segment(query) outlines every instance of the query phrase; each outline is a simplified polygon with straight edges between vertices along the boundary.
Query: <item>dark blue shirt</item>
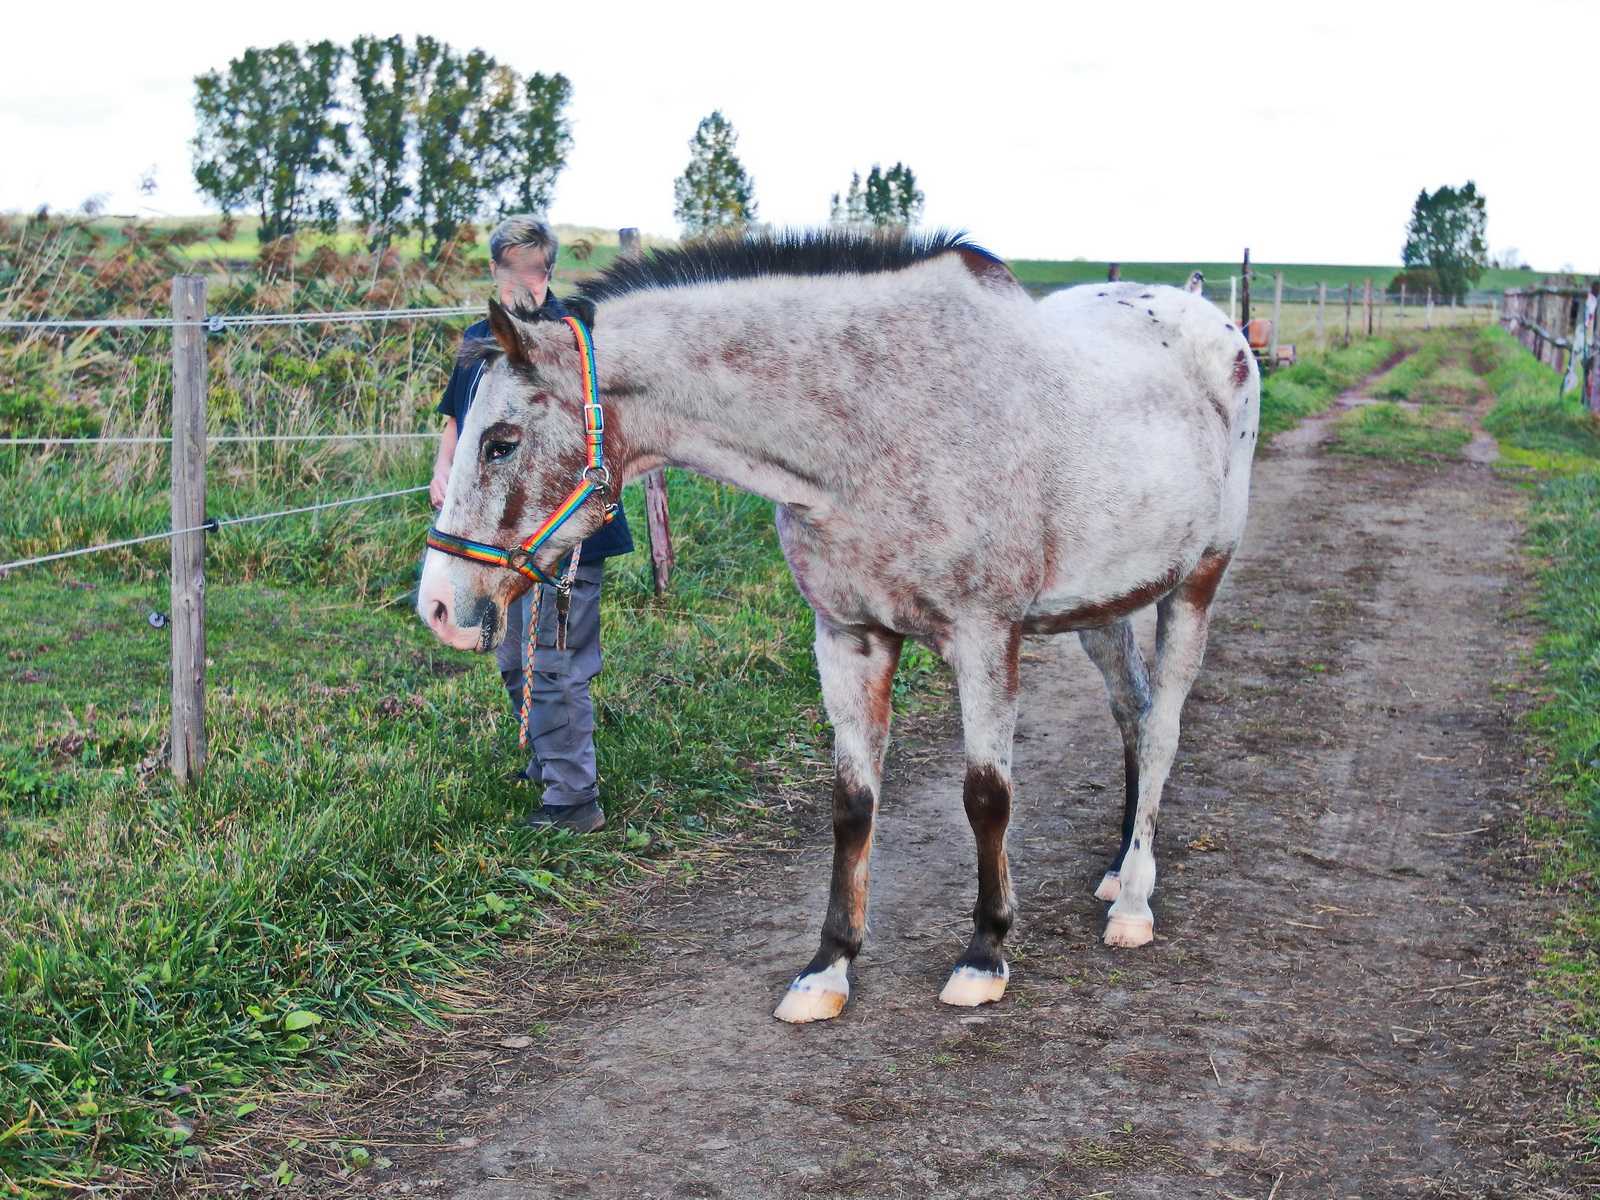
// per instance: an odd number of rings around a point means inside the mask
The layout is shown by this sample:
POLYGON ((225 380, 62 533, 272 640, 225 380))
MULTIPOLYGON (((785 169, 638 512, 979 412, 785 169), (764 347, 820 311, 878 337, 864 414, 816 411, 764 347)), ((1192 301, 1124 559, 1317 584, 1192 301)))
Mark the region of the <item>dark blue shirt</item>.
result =
MULTIPOLYGON (((580 563, 591 563, 632 551, 634 546, 625 514, 617 496, 618 510, 612 521, 583 541, 579 559, 580 563)), ((457 364, 435 411, 455 419, 459 433, 476 393, 484 367, 481 361, 465 371, 457 364)), ((488 321, 483 320, 464 330, 464 340, 491 336, 488 321)), ((545 310, 557 318, 569 315, 564 305, 553 296, 546 301, 545 310)))

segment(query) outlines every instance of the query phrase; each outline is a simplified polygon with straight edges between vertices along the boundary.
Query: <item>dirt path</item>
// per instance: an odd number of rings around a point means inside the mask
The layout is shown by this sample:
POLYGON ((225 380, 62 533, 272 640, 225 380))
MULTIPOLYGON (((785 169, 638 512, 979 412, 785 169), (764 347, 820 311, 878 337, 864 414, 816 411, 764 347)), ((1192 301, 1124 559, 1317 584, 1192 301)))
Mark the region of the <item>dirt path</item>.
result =
POLYGON ((1099 943, 1104 906, 1092 900, 1120 809, 1120 752, 1098 679, 1072 638, 1031 642, 1018 750, 1019 815, 1010 840, 1021 911, 1007 999, 980 1011, 943 1009, 934 999, 967 934, 974 859, 959 800, 959 743, 948 725, 899 750, 892 765, 874 863, 872 931, 845 1016, 822 1026, 788 1028, 768 1015, 794 970, 809 956, 824 903, 827 845, 819 830, 800 853, 756 858, 740 881, 647 920, 627 999, 579 1005, 526 1050, 494 1050, 508 1077, 486 1067, 438 1095, 430 1125, 451 1149, 399 1158, 380 1190, 459 1200, 523 1197, 869 1197, 1342 1198, 1579 1196, 1583 1185, 1551 1165, 1528 1128, 1562 1101, 1539 1076, 1526 991, 1530 913, 1509 836, 1523 764, 1512 728, 1518 701, 1499 692, 1523 651, 1517 493, 1476 463, 1407 467, 1320 454, 1325 420, 1278 439, 1258 464, 1251 529, 1221 598, 1206 670, 1193 696, 1161 830, 1156 944, 1113 953, 1099 943))

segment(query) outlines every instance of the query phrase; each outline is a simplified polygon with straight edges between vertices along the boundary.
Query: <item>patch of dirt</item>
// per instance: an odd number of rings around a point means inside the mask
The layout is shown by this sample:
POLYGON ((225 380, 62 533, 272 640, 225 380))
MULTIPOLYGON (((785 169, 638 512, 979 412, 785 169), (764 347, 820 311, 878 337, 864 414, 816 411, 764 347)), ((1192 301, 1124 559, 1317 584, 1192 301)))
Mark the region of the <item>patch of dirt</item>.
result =
POLYGON ((395 1165, 346 1185, 362 1192, 457 1200, 551 1197, 1114 1197, 1119 1198, 1574 1198, 1599 1179, 1561 1119, 1565 1084, 1548 1076, 1526 985, 1544 921, 1515 835, 1528 758, 1517 737, 1519 658, 1527 648, 1518 491, 1470 461, 1411 466, 1321 454, 1330 417, 1279 436, 1258 462, 1250 531, 1220 596, 1206 668, 1191 698, 1161 827, 1156 942, 1133 952, 1100 943, 1105 907, 1090 896, 1114 848, 1121 793, 1120 747, 1098 677, 1072 638, 1031 640, 1017 747, 1018 808, 1010 839, 1020 911, 1007 998, 977 1011, 942 1008, 935 999, 968 934, 976 861, 961 807, 959 737, 949 719, 925 722, 892 756, 873 868, 872 931, 841 1019, 798 1029, 773 1021, 770 1010, 813 948, 827 890, 828 842, 820 810, 796 853, 747 853, 696 893, 660 892, 634 915, 632 949, 529 977, 505 998, 500 1016, 466 1032, 446 1072, 422 1070, 411 1115, 324 1130, 382 1148, 395 1165), (525 1049, 500 1048, 515 1033, 532 1037, 525 1049))

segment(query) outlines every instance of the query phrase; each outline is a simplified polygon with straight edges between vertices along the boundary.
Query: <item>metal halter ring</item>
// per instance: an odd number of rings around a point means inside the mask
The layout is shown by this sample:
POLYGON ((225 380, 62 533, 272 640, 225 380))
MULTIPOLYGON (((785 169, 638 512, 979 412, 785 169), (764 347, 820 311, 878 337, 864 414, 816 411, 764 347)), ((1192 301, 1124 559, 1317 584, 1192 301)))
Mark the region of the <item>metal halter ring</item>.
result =
POLYGON ((592 484, 597 491, 609 493, 611 489, 611 475, 608 467, 602 465, 584 467, 578 474, 578 478, 592 484))

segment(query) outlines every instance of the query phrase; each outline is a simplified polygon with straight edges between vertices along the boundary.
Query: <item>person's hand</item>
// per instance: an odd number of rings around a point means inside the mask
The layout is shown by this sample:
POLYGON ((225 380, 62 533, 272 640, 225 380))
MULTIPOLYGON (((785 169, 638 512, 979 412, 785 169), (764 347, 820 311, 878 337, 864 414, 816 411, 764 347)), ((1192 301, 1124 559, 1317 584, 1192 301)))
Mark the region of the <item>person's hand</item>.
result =
POLYGON ((446 494, 449 475, 448 471, 436 471, 430 483, 430 498, 433 506, 436 510, 441 507, 446 494))

